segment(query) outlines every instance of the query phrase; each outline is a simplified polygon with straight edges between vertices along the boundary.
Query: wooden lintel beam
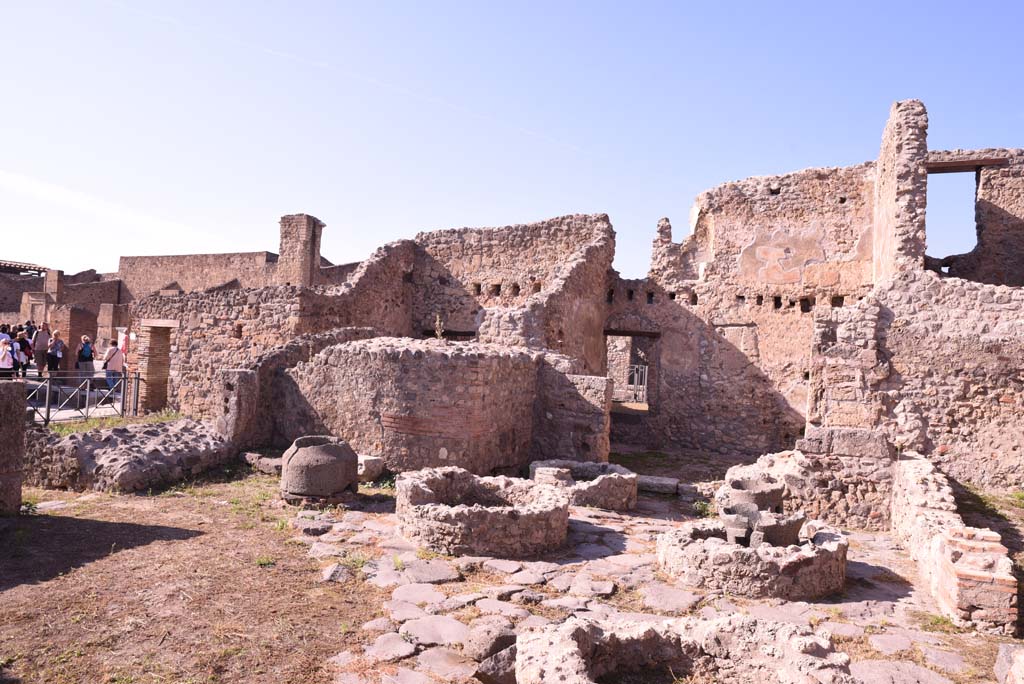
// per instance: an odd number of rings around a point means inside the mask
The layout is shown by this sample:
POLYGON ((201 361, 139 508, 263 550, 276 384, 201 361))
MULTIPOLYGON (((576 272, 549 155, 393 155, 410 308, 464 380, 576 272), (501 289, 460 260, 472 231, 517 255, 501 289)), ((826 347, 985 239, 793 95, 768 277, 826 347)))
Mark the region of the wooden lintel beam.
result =
POLYGON ((928 173, 945 173, 968 172, 977 171, 980 167, 989 166, 1005 166, 1010 160, 1006 157, 989 157, 985 158, 961 159, 937 161, 925 161, 925 168, 928 173))

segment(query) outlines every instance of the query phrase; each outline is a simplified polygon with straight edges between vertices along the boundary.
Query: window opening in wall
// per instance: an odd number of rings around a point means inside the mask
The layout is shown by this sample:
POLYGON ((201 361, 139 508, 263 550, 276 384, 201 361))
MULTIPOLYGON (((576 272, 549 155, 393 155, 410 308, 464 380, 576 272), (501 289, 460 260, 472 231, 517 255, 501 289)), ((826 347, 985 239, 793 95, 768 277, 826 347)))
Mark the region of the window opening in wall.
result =
POLYGON ((761 306, 763 305, 764 301, 764 296, 762 295, 757 295, 756 298, 756 305, 761 306))
POLYGON ((831 306, 835 308, 840 308, 844 306, 845 298, 841 295, 831 296, 831 306))
POLYGON ((976 207, 979 173, 970 168, 969 172, 930 172, 928 176, 926 224, 926 239, 927 249, 926 266, 932 270, 948 275, 959 257, 972 251, 977 246, 977 226, 976 207))
POLYGON ((482 294, 482 284, 480 283, 475 283, 472 285, 473 293, 473 294, 478 296, 482 294))
POLYGON ((840 196, 838 199, 839 204, 845 204, 847 201, 847 197, 845 196, 840 196))
POLYGON ((778 196, 781 192, 781 188, 779 187, 770 187, 769 190, 770 195, 774 196, 778 196))
POLYGON ((806 381, 810 380, 810 372, 808 371, 804 371, 803 374, 803 379, 806 381))
POLYGON ((802 313, 807 313, 811 312, 813 308, 815 303, 813 298, 806 298, 806 297, 799 300, 800 309, 802 313))
POLYGON ((787 308, 792 308, 796 306, 796 300, 792 299, 788 299, 787 306, 787 308))
POLYGON ((654 292, 647 292, 646 297, 647 304, 654 304, 655 300, 655 296, 654 292))
POLYGON ((781 309, 782 307, 782 297, 780 296, 777 296, 773 297, 773 308, 776 309, 781 309))
POLYGON ((747 298, 743 295, 736 295, 736 302, 739 304, 745 304, 747 298))
POLYGON ((631 302, 634 298, 634 290, 628 288, 627 293, 627 299, 631 302))
POLYGON ((489 288, 489 294, 492 296, 500 296, 502 287, 500 283, 495 283, 497 284, 492 284, 489 288))
POLYGON ((542 284, 538 281, 539 282, 534 282, 533 285, 532 289, 533 293, 538 293, 540 292, 542 288, 542 284))
POLYGON ((607 293, 607 303, 613 303, 614 299, 614 289, 609 289, 607 293))
POLYGON ((670 292, 668 296, 671 301, 674 301, 676 298, 676 293, 674 292, 670 292))
POLYGON ((510 290, 513 297, 518 297, 521 291, 520 287, 517 283, 513 283, 510 290))
POLYGON ((689 296, 689 301, 691 305, 696 306, 698 303, 698 295, 695 293, 691 292, 689 296))
POLYGON ((656 371, 656 348, 658 337, 645 334, 622 334, 606 333, 607 375, 613 382, 612 406, 613 420, 636 420, 635 416, 647 414, 651 408, 649 404, 652 374, 656 371))

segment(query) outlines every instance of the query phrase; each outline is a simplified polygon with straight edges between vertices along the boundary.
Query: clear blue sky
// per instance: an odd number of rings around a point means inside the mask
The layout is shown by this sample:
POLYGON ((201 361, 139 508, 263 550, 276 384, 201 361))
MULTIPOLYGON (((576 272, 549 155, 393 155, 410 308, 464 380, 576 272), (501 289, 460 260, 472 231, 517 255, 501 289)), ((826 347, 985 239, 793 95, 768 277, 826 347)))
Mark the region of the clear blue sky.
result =
MULTIPOLYGON (((617 268, 630 277, 646 273, 656 220, 671 216, 677 241, 685 235, 688 210, 698 192, 725 181, 810 167, 853 164, 876 157, 889 106, 896 99, 920 97, 930 109, 930 147, 1024 147, 1024 62, 1017 34, 1024 18, 1020 3, 923 3, 458 2, 9 2, 2 0, 0 31, 0 223, 7 237, 0 256, 66 269, 115 270, 117 255, 277 250, 277 217, 307 211, 326 221, 323 254, 336 263, 362 259, 381 243, 433 228, 503 225, 577 212, 608 212, 618 233, 617 268)), ((973 243, 972 180, 952 175, 936 178, 928 212, 931 254, 968 250, 973 243)))

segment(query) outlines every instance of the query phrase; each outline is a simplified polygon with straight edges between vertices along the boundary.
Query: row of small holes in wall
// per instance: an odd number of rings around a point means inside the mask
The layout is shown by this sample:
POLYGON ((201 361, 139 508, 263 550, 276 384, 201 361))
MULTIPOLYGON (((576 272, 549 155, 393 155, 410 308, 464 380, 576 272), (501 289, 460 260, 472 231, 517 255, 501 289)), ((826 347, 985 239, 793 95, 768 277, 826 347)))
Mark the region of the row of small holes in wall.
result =
MULTIPOLYGON (((647 304, 655 304, 655 293, 649 290, 646 294, 646 300, 647 304)), ((696 293, 689 293, 689 303, 696 306, 698 302, 698 297, 696 293)), ((615 289, 610 289, 607 294, 607 303, 614 303, 615 289)), ((626 296, 628 301, 633 301, 635 297, 635 291, 632 289, 627 289, 626 296)), ((676 299, 676 292, 670 292, 667 297, 674 302, 676 299)))
MULTIPOLYGON (((500 296, 502 292, 502 285, 499 283, 488 285, 488 296, 500 296)), ((518 283, 514 283, 510 286, 509 291, 512 297, 518 297, 521 293, 521 288, 518 283)), ((472 287, 474 296, 481 296, 483 288, 481 283, 474 283, 472 287)), ((539 293, 542 288, 541 282, 534 282, 532 285, 532 293, 539 293)))
MULTIPOLYGON (((798 300, 788 299, 788 307, 794 307, 798 301, 801 312, 806 313, 811 312, 816 304, 816 300, 812 297, 808 298, 805 297, 798 300)), ((841 295, 831 297, 830 302, 831 306, 835 308, 843 307, 845 302, 845 297, 841 295)), ((774 309, 783 309, 783 297, 774 295, 772 303, 774 309)), ((757 295, 755 300, 757 305, 760 306, 764 304, 764 295, 757 295)), ((736 301, 741 304, 746 303, 746 297, 742 295, 736 295, 736 301)))
MULTIPOLYGON (((779 196, 781 193, 781 187, 769 187, 769 194, 773 196, 779 196)), ((848 201, 846 196, 838 196, 837 200, 839 204, 844 204, 848 201)))

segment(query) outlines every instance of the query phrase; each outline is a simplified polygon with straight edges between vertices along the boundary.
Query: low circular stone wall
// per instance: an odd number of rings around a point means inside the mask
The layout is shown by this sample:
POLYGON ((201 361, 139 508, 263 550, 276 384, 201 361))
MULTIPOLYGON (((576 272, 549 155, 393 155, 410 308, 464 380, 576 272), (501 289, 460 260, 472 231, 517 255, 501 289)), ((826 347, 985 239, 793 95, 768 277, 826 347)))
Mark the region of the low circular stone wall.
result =
POLYGON ((519 468, 527 463, 531 441, 534 403, 540 355, 526 350, 478 343, 382 337, 343 343, 326 348, 310 360, 286 371, 290 382, 279 382, 276 391, 279 400, 274 409, 275 429, 290 439, 302 434, 334 434, 346 440, 358 453, 380 454, 392 473, 429 467, 459 466, 478 474, 488 474, 498 468, 519 468))
POLYGON ((667 676, 727 684, 815 682, 834 684, 856 684, 849 672, 849 656, 834 650, 828 639, 817 636, 807 627, 761 620, 739 615, 715 619, 685 618, 665 621, 644 621, 619 617, 599 620, 573 617, 560 624, 520 634, 516 644, 515 676, 518 684, 592 684, 597 681, 619 681, 619 677, 628 675, 631 681, 668 681, 667 676))
POLYGON ((446 467, 401 473, 396 481, 396 510, 401 532, 407 539, 436 552, 452 555, 483 555, 514 558, 535 556, 558 548, 564 544, 567 535, 569 499, 564 489, 531 481, 506 477, 479 477, 462 468, 446 467))
POLYGON ((565 487, 573 505, 595 507, 613 510, 631 510, 637 505, 638 475, 621 466, 608 463, 576 461, 560 459, 552 459, 530 463, 530 477, 537 482, 565 487))
POLYGON ((774 597, 792 600, 811 599, 842 591, 845 581, 848 543, 844 535, 834 528, 825 527, 815 521, 806 524, 801 532, 799 545, 775 546, 765 543, 749 547, 727 542, 725 525, 716 519, 688 524, 660 535, 657 540, 657 561, 663 571, 691 587, 722 591, 737 596, 756 597, 774 597))

